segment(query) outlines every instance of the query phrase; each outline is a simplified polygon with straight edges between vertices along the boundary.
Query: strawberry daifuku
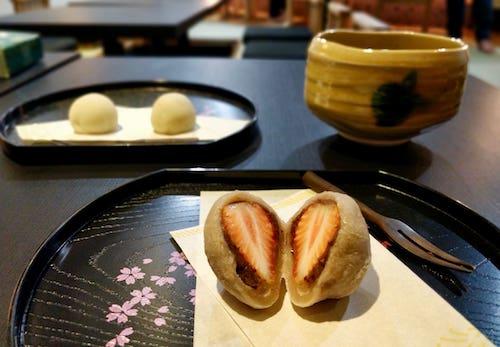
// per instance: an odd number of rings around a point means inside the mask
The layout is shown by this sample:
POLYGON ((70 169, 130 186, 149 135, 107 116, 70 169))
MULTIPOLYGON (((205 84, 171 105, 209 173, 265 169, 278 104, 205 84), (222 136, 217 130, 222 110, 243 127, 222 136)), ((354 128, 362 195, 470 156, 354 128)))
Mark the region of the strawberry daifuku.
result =
POLYGON ((270 206, 261 199, 250 194, 236 191, 225 195, 216 201, 209 213, 204 227, 205 250, 209 263, 217 277, 227 291, 243 302, 254 308, 266 308, 271 306, 278 300, 282 277, 286 279, 286 284, 292 303, 305 308, 328 298, 339 298, 349 295, 357 289, 370 263, 370 244, 367 226, 355 201, 347 195, 329 192, 320 193, 307 201, 285 226, 270 206))
POLYGON ((356 202, 347 195, 330 192, 324 192, 308 200, 296 214, 288 222, 286 230, 287 239, 285 243, 284 260, 284 269, 287 288, 292 302, 297 306, 306 307, 326 299, 344 297, 353 293, 359 286, 370 264, 370 241, 366 223, 356 202))
POLYGON ((255 308, 265 308, 271 306, 278 299, 281 281, 282 258, 281 253, 283 238, 282 234, 283 224, 271 208, 261 199, 250 194, 236 191, 225 195, 215 202, 210 211, 206 221, 204 230, 205 250, 209 263, 219 280, 223 284, 225 289, 241 301, 255 308))

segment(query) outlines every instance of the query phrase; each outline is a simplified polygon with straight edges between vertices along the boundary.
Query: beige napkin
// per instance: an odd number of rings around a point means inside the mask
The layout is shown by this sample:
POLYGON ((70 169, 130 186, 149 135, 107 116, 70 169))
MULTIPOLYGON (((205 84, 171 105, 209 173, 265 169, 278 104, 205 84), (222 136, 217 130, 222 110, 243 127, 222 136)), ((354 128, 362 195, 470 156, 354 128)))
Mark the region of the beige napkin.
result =
POLYGON ((213 295, 205 283, 201 279, 197 278, 196 285, 196 307, 200 308, 195 310, 195 322, 194 347, 201 346, 217 346, 221 347, 226 346, 252 346, 251 342, 245 335, 222 305, 218 304, 213 295))
POLYGON ((216 140, 230 135, 242 129, 249 122, 245 120, 226 119, 218 117, 203 115, 198 115, 196 119, 196 128, 192 131, 176 135, 163 135, 155 133, 151 124, 151 108, 133 108, 117 106, 118 116, 119 130, 113 133, 97 135, 76 134, 68 120, 55 121, 21 125, 15 126, 19 137, 26 143, 50 143, 54 142, 75 144, 82 143, 89 144, 130 142, 147 143, 179 143, 216 140))
MULTIPOLYGON (((326 301, 309 308, 297 308, 292 305, 287 294, 272 308, 265 310, 254 310, 236 300, 221 287, 207 262, 204 252, 202 229, 197 227, 174 232, 172 235, 196 270, 198 278, 194 341, 196 346, 212 345, 233 346, 245 346, 249 343, 256 346, 443 346, 493 346, 490 342, 472 325, 452 307, 379 243, 371 238, 372 264, 357 291, 348 298, 326 301), (243 334, 237 335, 236 326, 243 334)), ((306 199, 315 193, 304 189, 278 202, 268 199, 274 194, 268 191, 261 194, 264 199, 273 205, 280 217, 286 221, 306 199)), ((202 192, 200 216, 202 226, 211 205, 223 193, 219 192, 202 192)))

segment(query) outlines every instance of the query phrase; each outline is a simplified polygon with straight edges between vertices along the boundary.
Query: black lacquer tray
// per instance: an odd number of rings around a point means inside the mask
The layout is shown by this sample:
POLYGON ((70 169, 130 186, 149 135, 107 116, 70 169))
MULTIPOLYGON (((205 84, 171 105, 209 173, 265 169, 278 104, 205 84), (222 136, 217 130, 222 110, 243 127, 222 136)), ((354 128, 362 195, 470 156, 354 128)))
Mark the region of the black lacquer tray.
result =
POLYGON ((13 107, 0 117, 0 143, 5 153, 14 160, 25 163, 115 162, 150 161, 175 161, 200 162, 235 155, 245 150, 255 138, 257 134, 256 123, 256 111, 252 102, 240 95, 228 90, 206 85, 180 82, 142 82, 124 82, 94 85, 49 94, 23 103, 13 107), (67 119, 70 105, 77 97, 91 92, 96 92, 104 94, 111 98, 117 105, 131 107, 151 107, 158 96, 167 92, 181 92, 188 96, 199 113, 208 113, 216 117, 247 120, 247 124, 242 130, 221 139, 213 141, 200 141, 189 143, 164 144, 128 143, 98 145, 57 143, 51 144, 27 144, 22 141, 15 130, 15 125, 20 124, 67 119))
MULTIPOLYGON (((78 212, 59 228, 40 248, 20 280, 11 305, 10 326, 11 344, 15 346, 28 345, 77 345, 102 346, 130 339, 128 346, 192 345, 194 315, 195 277, 171 238, 170 231, 197 225, 199 213, 199 191, 207 190, 303 188, 300 171, 186 171, 162 170, 135 180, 99 198, 78 212), (143 300, 130 307, 133 297, 143 300)), ((477 270, 470 274, 447 270, 424 262, 391 245, 373 224, 369 231, 429 285, 475 325, 496 344, 500 344, 499 291, 500 284, 499 259, 500 231, 496 226, 463 205, 437 192, 402 178, 382 172, 325 172, 319 174, 382 213, 405 221, 438 246, 463 259, 477 265, 477 270)))

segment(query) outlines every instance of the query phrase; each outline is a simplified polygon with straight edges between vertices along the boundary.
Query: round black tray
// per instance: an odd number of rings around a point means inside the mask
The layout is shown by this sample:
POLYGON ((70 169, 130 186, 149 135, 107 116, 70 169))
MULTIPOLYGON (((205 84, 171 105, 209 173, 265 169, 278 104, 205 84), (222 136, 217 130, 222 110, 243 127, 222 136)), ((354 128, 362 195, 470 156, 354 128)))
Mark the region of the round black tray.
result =
POLYGON ((8 110, 0 119, 0 143, 5 153, 13 159, 24 163, 95 162, 168 161, 201 161, 227 157, 244 151, 256 137, 256 111, 253 103, 244 97, 231 91, 208 85, 178 82, 142 82, 124 82, 94 85, 57 92, 27 101, 8 110), (118 105, 132 107, 151 107, 158 96, 164 93, 176 91, 186 94, 199 112, 210 112, 213 116, 230 119, 242 119, 248 121, 247 125, 241 130, 224 138, 214 141, 200 141, 192 143, 160 144, 129 143, 98 145, 72 144, 25 144, 18 136, 14 126, 20 124, 67 119, 69 108, 74 99, 86 93, 97 92, 107 95, 118 105))
MULTIPOLYGON (((193 301, 195 282, 189 267, 175 252, 179 251, 170 236, 170 231, 197 225, 199 214, 199 192, 203 190, 265 189, 304 188, 299 171, 189 171, 163 170, 137 179, 99 198, 78 212, 53 233, 39 249, 21 278, 11 304, 10 337, 11 345, 104 345, 127 327, 133 327, 130 346, 156 346, 192 344, 194 313, 193 301), (116 319, 106 322, 112 304, 121 305, 131 298, 131 291, 150 286, 157 295, 150 305, 136 305, 137 316, 130 316, 125 324, 117 324, 116 319), (122 268, 132 269, 136 265, 145 276, 131 284, 116 280, 122 268), (162 306, 168 306, 169 313, 157 312, 162 306)), ((381 172, 317 172, 323 177, 334 182, 349 193, 385 215, 401 219, 439 247, 478 266, 472 274, 451 271, 425 262, 388 243, 386 239, 374 225, 370 225, 370 232, 421 278, 493 341, 500 344, 498 305, 500 232, 496 226, 463 205, 437 192, 397 176, 381 172)))

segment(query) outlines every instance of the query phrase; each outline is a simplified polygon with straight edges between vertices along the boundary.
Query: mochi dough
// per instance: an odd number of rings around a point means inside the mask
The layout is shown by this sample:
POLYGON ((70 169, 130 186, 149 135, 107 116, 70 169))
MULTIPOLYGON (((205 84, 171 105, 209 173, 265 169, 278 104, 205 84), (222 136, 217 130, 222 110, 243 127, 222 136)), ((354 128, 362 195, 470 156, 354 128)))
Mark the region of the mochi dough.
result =
POLYGON ((106 96, 98 93, 89 93, 77 98, 70 107, 69 112, 69 120, 75 132, 81 134, 101 134, 110 133, 116 131, 118 127, 118 115, 113 101, 106 96))
POLYGON ((196 121, 196 111, 191 101, 184 94, 172 92, 161 95, 155 102, 152 109, 151 123, 155 132, 161 134, 174 135, 190 131, 194 129, 196 121))

